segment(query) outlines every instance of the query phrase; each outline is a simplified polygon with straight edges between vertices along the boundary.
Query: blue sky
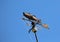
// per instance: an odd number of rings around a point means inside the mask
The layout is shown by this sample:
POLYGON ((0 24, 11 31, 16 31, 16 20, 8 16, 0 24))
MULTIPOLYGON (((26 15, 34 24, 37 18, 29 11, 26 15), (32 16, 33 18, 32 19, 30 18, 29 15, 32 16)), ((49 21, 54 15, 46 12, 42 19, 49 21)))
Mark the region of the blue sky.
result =
POLYGON ((42 19, 42 22, 48 24, 50 29, 51 30, 47 30, 43 28, 37 32, 37 34, 39 42, 60 42, 60 0, 0 0, 0 42, 35 42, 34 34, 31 32, 29 35, 28 30, 31 28, 27 26, 24 21, 21 20, 22 16, 23 18, 22 12, 29 12, 33 14, 34 15, 35 15, 40 19, 42 19))

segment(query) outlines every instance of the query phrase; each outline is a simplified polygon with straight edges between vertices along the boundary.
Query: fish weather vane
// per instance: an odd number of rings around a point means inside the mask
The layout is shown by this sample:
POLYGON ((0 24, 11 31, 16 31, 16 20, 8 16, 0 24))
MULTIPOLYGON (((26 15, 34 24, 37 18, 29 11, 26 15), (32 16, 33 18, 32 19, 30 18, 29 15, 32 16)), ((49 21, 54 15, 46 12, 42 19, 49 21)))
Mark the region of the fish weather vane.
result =
POLYGON ((33 28, 29 29, 28 33, 29 32, 30 34, 31 31, 35 34, 36 42, 38 42, 38 39, 36 33, 39 28, 36 28, 36 25, 39 25, 47 29, 49 29, 48 25, 47 24, 43 24, 40 18, 39 20, 36 16, 26 12, 23 12, 24 19, 23 17, 22 20, 25 20, 31 22, 31 27, 33 28))

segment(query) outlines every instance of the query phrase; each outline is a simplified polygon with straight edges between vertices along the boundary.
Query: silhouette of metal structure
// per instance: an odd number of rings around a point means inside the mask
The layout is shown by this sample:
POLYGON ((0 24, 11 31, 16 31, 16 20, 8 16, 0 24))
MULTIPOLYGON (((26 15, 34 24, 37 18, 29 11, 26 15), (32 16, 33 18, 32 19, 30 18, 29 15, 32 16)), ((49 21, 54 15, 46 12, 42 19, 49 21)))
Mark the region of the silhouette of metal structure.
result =
POLYGON ((31 23, 32 28, 28 30, 30 31, 28 31, 30 34, 31 31, 35 34, 36 42, 38 42, 38 39, 36 34, 37 30, 35 29, 36 25, 40 25, 45 28, 49 29, 47 24, 42 24, 41 19, 39 19, 34 15, 29 14, 31 13, 23 12, 23 16, 25 16, 25 18, 21 18, 24 20, 32 22, 31 23))

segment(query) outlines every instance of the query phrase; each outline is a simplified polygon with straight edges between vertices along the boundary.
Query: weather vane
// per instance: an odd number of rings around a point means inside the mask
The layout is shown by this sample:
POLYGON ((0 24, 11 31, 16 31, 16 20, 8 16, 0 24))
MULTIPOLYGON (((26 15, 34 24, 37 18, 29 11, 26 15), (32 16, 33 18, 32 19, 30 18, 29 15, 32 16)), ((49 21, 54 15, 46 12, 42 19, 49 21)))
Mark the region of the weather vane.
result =
POLYGON ((35 34, 36 42, 38 42, 38 39, 36 33, 38 28, 36 28, 36 25, 39 25, 47 29, 49 29, 47 24, 43 24, 40 18, 39 20, 36 16, 26 12, 23 12, 24 19, 23 17, 22 20, 25 20, 31 22, 31 27, 33 28, 29 29, 28 33, 29 32, 30 34, 31 31, 35 34))

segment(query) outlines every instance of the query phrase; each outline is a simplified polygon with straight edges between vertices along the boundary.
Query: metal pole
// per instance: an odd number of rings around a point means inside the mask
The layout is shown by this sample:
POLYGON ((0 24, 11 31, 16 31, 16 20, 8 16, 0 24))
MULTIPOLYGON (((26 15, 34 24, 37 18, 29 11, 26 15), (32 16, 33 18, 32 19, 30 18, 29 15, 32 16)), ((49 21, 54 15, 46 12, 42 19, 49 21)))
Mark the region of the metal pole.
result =
POLYGON ((35 33, 36 42, 38 42, 38 39, 35 31, 34 35, 35 33))

